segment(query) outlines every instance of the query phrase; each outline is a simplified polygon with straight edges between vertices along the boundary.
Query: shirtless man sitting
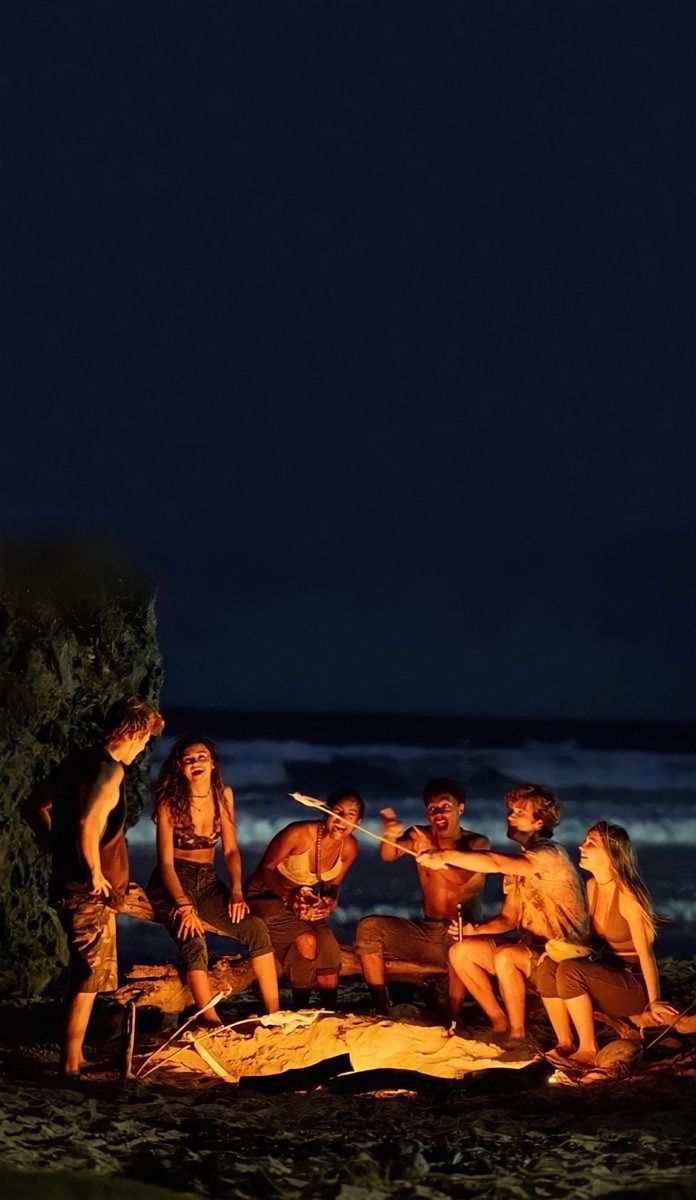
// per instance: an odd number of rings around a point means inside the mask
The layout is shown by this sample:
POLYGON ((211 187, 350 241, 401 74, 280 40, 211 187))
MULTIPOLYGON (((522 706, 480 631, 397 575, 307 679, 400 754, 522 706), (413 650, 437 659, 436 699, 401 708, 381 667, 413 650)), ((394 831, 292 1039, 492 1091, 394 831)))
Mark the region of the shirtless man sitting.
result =
MULTIPOLYGON (((484 876, 477 868, 455 866, 442 869, 418 862, 417 870, 423 897, 424 920, 415 920, 377 915, 365 917, 358 923, 355 947, 378 1015, 389 1015, 389 999, 386 985, 385 958, 408 960, 445 970, 450 939, 447 928, 460 912, 466 922, 480 919, 484 876)), ((459 822, 465 810, 465 793, 460 784, 450 778, 438 778, 425 783, 423 797, 429 824, 404 829, 393 809, 382 809, 383 834, 392 844, 379 847, 383 862, 393 862, 402 857, 405 851, 486 851, 489 846, 488 838, 461 828, 459 822)), ((465 992, 457 977, 452 975, 450 982, 450 1005, 460 1006, 465 992)))
POLYGON ((585 943, 589 937, 587 904, 583 882, 564 848, 550 838, 561 817, 561 806, 554 793, 544 786, 528 784, 512 789, 506 796, 508 826, 507 836, 521 846, 521 854, 473 853, 452 849, 425 852, 419 859, 419 866, 447 870, 455 866, 486 874, 504 873, 504 903, 500 914, 480 925, 474 922, 464 924, 462 940, 452 944, 449 952, 450 974, 458 979, 464 995, 468 990, 487 1015, 495 1034, 508 1034, 510 1041, 525 1040, 526 983, 533 983, 536 966, 549 938, 585 943), (500 942, 494 935, 518 931, 519 940, 500 942), (497 976, 505 1011, 493 992, 492 979, 497 976))

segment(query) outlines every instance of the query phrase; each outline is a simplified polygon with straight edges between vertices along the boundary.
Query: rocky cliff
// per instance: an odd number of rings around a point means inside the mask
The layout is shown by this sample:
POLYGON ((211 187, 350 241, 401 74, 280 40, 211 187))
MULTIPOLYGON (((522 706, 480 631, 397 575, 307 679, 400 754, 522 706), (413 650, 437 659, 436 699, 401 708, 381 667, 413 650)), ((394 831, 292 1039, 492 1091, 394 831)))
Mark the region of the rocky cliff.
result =
MULTIPOLYGON (((156 704, 161 682, 161 661, 157 643, 153 589, 113 555, 91 547, 53 544, 5 547, 0 570, 0 995, 37 996, 66 964, 64 935, 47 901, 48 855, 39 849, 21 814, 22 803, 41 779, 72 749, 91 743, 99 736, 102 719, 111 705, 123 696, 138 694, 156 704)), ((131 771, 129 791, 132 821, 140 811, 147 781, 146 755, 131 771)))

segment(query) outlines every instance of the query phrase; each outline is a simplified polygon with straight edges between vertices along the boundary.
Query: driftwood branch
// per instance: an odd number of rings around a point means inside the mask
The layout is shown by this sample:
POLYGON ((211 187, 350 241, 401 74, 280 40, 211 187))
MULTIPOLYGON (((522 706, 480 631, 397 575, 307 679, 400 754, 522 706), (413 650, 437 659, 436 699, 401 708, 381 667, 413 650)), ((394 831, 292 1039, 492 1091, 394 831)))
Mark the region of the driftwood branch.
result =
MULTIPOLYGON (((187 986, 178 969, 172 964, 157 966, 134 965, 114 998, 124 1005, 133 1002, 138 1006, 151 1005, 168 1012, 179 1012, 190 1005, 193 1001, 187 986)), ((238 956, 223 956, 210 967, 210 982, 213 989, 231 995, 241 992, 253 982, 254 976, 250 962, 238 956)), ((386 963, 388 979, 414 981, 434 978, 443 973, 432 967, 400 960, 386 963)), ((351 948, 342 945, 341 978, 361 977, 360 963, 351 948)))
MULTIPOLYGON (((134 965, 114 998, 125 1006, 132 1002, 138 1006, 151 1005, 168 1012, 180 1012, 193 1002, 187 986, 180 972, 173 963, 154 966, 134 965)), ((253 982, 254 976, 250 962, 239 956, 221 956, 210 969, 210 982, 214 990, 234 995, 242 991, 253 982)), ((402 960, 388 961, 386 965, 388 979, 415 982, 434 978, 446 972, 435 967, 402 960)), ((147 895, 139 885, 131 884, 120 913, 137 919, 155 921, 155 916, 147 895)), ((354 978, 362 976, 359 960, 350 946, 342 946, 341 978, 354 978)), ((203 922, 209 932, 219 932, 215 927, 203 922)))
MULTIPOLYGON (((167 1012, 180 1012, 194 1002, 176 965, 166 964, 159 966, 134 966, 115 995, 115 999, 124 1004, 153 1005, 167 1012)), ((240 956, 224 956, 211 967, 211 986, 216 990, 234 996, 250 985, 254 978, 251 964, 240 956)), ((432 979, 444 974, 444 970, 405 960, 387 960, 385 964, 388 979, 396 981, 416 982, 432 979)), ((642 1014, 631 1017, 611 1017, 596 1011, 595 1019, 610 1027, 622 1038, 635 1039, 642 1028, 655 1027, 656 1023, 649 1015, 642 1014)), ((138 919, 156 921, 153 909, 144 890, 138 884, 130 884, 121 914, 138 919)), ((354 978, 362 976, 359 960, 350 947, 342 946, 341 978, 354 978)), ((682 1016, 673 1026, 678 1033, 696 1033, 696 1015, 682 1016)), ((214 933, 221 932, 204 921, 205 930, 214 933)))

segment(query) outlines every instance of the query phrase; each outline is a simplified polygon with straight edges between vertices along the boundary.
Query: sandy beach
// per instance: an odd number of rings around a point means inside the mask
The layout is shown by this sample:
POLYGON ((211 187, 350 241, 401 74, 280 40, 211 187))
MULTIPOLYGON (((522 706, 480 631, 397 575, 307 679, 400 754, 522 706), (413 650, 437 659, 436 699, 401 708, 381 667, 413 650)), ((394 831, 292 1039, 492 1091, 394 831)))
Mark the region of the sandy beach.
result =
MULTIPOLYGON (((57 1085, 57 1009, 54 1001, 4 1008, 0 1027, 1 1189, 12 1200, 38 1196, 53 1200, 98 1196, 115 1200, 178 1195, 230 1198, 272 1197, 365 1200, 386 1196, 403 1198, 482 1197, 511 1200, 521 1197, 691 1197, 696 1191, 696 1048, 694 1037, 667 1035, 654 1050, 646 1048, 627 1076, 584 1087, 550 1081, 551 1068, 543 1059, 520 1071, 485 1071, 455 1082, 385 1071, 335 1076, 328 1064, 291 1078, 244 1079, 237 1088, 203 1079, 196 1087, 153 1075, 146 1081, 119 1081, 119 1043, 108 1006, 97 1021, 84 1079, 76 1090, 57 1085)), ((696 962, 665 961, 660 964, 668 994, 683 1007, 696 993, 696 962)), ((136 1064, 165 1040, 165 1031, 148 1034, 144 1023, 136 1048, 136 1064)), ((247 992, 235 999, 234 1014, 243 1015, 256 1001, 247 992)), ((549 1041, 542 1016, 532 1016, 533 1036, 549 1041)))

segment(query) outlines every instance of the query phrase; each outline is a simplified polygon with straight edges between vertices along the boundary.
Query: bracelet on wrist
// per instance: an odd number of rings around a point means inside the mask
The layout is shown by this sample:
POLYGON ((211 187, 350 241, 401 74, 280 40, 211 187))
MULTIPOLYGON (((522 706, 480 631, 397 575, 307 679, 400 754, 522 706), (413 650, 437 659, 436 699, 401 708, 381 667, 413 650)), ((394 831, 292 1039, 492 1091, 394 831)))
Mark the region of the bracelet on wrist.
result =
POLYGON ((182 901, 177 901, 175 906, 179 910, 186 908, 191 908, 195 907, 192 901, 188 900, 180 900, 182 901))

